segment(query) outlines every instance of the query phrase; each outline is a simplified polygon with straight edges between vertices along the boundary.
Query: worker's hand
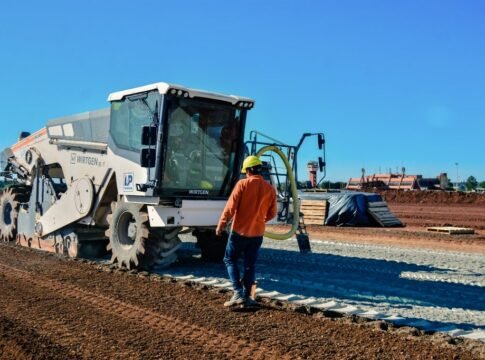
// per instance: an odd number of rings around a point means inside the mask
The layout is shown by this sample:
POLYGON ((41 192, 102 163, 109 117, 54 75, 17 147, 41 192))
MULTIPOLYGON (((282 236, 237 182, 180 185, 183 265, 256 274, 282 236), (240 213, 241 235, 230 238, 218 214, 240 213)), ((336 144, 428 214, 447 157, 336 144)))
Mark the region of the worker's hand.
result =
POLYGON ((223 229, 218 226, 216 229, 216 234, 217 236, 221 236, 223 232, 223 229))

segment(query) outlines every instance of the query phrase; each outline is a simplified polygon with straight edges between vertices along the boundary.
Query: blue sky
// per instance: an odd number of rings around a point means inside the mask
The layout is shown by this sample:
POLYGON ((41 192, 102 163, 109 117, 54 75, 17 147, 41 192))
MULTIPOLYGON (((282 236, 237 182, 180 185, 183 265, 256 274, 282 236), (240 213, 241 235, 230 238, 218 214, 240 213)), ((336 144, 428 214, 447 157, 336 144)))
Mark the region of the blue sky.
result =
MULTIPOLYGON (((457 171, 461 181, 470 175, 485 181, 484 139, 485 133, 485 1, 416 0, 398 1, 265 1, 261 0, 229 1, 153 1, 25 1, 3 0, 0 15, 0 123, 2 127, 0 148, 14 144, 20 130, 38 130, 48 119, 105 107, 107 95, 111 92, 160 81, 179 83, 191 87, 246 96, 256 99, 256 107, 249 113, 248 130, 258 130, 290 144, 296 144, 302 132, 325 132, 327 141, 327 178, 334 181, 360 175, 362 166, 369 173, 399 169, 404 166, 408 174, 421 174, 429 178, 445 171, 455 182, 457 171)), ((304 146, 301 153, 301 166, 318 155, 313 143, 304 146)))

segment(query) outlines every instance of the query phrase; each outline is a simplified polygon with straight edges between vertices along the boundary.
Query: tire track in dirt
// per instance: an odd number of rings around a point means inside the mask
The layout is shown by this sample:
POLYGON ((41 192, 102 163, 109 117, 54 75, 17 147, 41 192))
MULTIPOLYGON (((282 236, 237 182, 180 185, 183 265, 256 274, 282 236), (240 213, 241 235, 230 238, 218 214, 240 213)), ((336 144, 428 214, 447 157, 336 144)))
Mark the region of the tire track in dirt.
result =
MULTIPOLYGON (((141 359, 140 354, 149 355, 154 354, 154 346, 141 347, 136 343, 147 344, 146 338, 158 333, 153 331, 149 332, 140 323, 133 323, 129 324, 116 316, 112 316, 95 308, 81 304, 74 299, 64 297, 52 291, 38 286, 34 286, 29 282, 15 276, 6 276, 0 268, 0 301, 1 313, 14 322, 17 326, 8 330, 13 333, 9 336, 23 348, 26 354, 32 354, 28 359, 106 359, 115 356, 120 359, 141 359), (134 334, 143 334, 143 338, 131 335, 125 328, 130 328, 134 334), (30 332, 39 336, 29 336, 30 332), (59 351, 59 347, 67 351, 59 351)), ((4 356, 0 354, 0 359, 14 360, 15 357, 4 356)), ((3 337, 7 331, 0 329, 0 336, 3 337)), ((163 346, 163 342, 157 341, 154 343, 163 346)), ((146 356, 143 358, 153 358, 153 356, 146 356)))
MULTIPOLYGON (((259 312, 233 312, 222 308, 223 296, 220 291, 212 291, 204 287, 194 287, 188 283, 161 280, 158 276, 154 278, 101 269, 93 263, 75 262, 41 252, 18 247, 4 246, 0 242, 0 263, 28 272, 34 278, 53 280, 60 285, 66 283, 85 290, 89 293, 102 294, 115 299, 173 317, 203 328, 213 329, 217 334, 227 334, 230 339, 242 339, 251 344, 275 351, 264 354, 266 358, 281 358, 275 354, 286 354, 293 359, 354 359, 365 358, 394 359, 398 358, 419 359, 484 359, 483 345, 467 339, 457 342, 451 338, 424 334, 412 329, 397 328, 378 322, 361 323, 352 318, 330 319, 317 315, 309 316, 282 309, 278 304, 276 309, 263 306, 259 312)), ((229 357, 220 349, 227 344, 218 344, 212 348, 200 346, 204 338, 197 343, 165 331, 154 330, 145 324, 141 318, 132 321, 124 317, 69 297, 65 297, 47 287, 34 286, 31 281, 24 280, 15 275, 6 276, 0 267, 0 311, 25 329, 30 329, 82 358, 93 359, 125 358, 134 359, 223 359, 229 357)), ((38 358, 64 359, 73 357, 59 355, 51 348, 51 355, 38 358)), ((23 333, 17 331, 11 335, 11 339, 27 339, 23 333)), ((31 345, 29 354, 36 354, 31 345)), ((5 335, 0 328, 0 339, 5 335)))
POLYGON ((90 292, 69 284, 41 277, 35 274, 6 265, 0 263, 0 269, 5 275, 18 280, 22 280, 36 286, 55 293, 61 296, 74 299, 81 304, 87 304, 110 314, 116 315, 130 321, 142 322, 146 326, 163 334, 168 334, 176 338, 183 338, 191 342, 198 344, 209 352, 215 348, 219 349, 219 356, 225 356, 231 359, 245 358, 262 359, 270 358, 289 359, 285 354, 281 354, 259 345, 254 345, 244 340, 218 333, 210 329, 186 323, 176 318, 168 316, 146 309, 106 296, 90 292))

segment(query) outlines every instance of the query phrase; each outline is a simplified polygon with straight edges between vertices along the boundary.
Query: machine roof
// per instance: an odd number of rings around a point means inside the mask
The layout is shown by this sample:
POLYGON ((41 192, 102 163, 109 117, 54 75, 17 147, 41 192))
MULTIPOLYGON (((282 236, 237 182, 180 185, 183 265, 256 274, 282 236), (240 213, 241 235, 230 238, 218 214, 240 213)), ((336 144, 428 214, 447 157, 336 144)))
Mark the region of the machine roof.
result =
POLYGON ((113 101, 122 100, 125 96, 134 94, 153 90, 157 90, 161 94, 167 94, 171 89, 180 90, 188 92, 190 98, 196 97, 200 97, 213 99, 228 102, 234 105, 240 101, 249 102, 254 104, 254 100, 249 98, 232 95, 227 95, 201 90, 188 88, 182 85, 161 82, 147 85, 130 89, 116 92, 109 94, 108 101, 113 101))

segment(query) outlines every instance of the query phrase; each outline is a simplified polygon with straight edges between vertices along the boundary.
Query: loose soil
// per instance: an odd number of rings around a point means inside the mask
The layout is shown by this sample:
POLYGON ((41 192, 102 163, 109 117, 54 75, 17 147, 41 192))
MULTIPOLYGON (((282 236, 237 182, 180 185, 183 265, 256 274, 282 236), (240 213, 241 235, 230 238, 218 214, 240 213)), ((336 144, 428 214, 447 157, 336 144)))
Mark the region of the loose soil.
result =
POLYGON ((72 261, 36 251, 0 245, 0 359, 104 359, 108 358, 131 359, 215 358, 220 359, 323 359, 328 358, 351 359, 478 359, 485 354, 485 346, 475 341, 454 339, 441 335, 425 335, 413 328, 394 329, 384 322, 365 322, 352 318, 335 318, 303 314, 263 304, 257 311, 229 311, 222 306, 228 295, 212 290, 192 287, 190 283, 173 282, 147 273, 129 273, 90 263, 72 261))

